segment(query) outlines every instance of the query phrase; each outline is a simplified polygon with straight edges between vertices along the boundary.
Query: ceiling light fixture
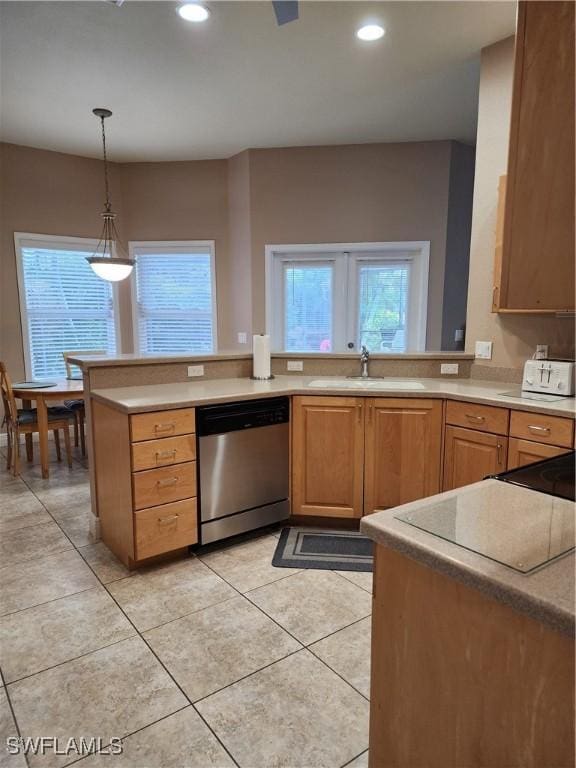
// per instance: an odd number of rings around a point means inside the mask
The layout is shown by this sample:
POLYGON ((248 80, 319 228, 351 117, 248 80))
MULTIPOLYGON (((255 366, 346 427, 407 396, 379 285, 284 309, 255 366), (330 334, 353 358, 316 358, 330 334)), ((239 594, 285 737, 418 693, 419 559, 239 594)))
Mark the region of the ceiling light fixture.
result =
POLYGON ((105 193, 106 198, 104 209, 101 215, 104 222, 102 232, 94 253, 87 259, 93 270, 100 278, 112 282, 118 282, 129 276, 134 266, 134 260, 127 257, 124 250, 120 246, 119 238, 115 225, 116 214, 112 211, 109 196, 108 163, 107 158, 104 120, 112 115, 111 110, 104 108, 94 108, 93 112, 101 122, 104 169, 105 193))
POLYGON ((360 40, 365 41, 374 41, 379 39, 383 37, 385 33, 384 27, 376 24, 369 24, 361 27, 356 31, 356 35, 360 40))
POLYGON ((210 12, 207 7, 200 3, 186 3, 177 7, 177 11, 181 18, 187 21, 198 23, 206 21, 210 17, 210 12))

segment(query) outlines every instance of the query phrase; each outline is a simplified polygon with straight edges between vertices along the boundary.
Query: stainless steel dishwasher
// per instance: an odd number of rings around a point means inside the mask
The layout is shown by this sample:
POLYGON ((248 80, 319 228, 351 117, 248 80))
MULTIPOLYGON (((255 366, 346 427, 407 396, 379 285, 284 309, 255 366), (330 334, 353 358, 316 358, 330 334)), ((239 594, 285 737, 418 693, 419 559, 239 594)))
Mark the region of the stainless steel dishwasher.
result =
POLYGON ((289 517, 289 399, 284 397, 201 407, 197 409, 198 459, 199 463, 201 543, 206 544, 277 522, 289 517))

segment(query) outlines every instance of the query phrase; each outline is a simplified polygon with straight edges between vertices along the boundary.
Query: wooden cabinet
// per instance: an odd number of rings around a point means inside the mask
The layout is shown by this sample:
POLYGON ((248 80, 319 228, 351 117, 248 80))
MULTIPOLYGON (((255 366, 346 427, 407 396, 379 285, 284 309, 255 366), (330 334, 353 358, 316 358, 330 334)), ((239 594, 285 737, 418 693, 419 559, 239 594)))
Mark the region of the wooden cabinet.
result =
POLYGON ((558 312, 574 310, 575 251, 574 246, 574 110, 574 31, 575 7, 573 2, 532 1, 519 3, 507 179, 502 191, 496 242, 493 310, 499 312, 558 312))
POLYGON ((564 447, 568 449, 573 446, 574 428, 574 420, 555 416, 549 416, 532 412, 512 411, 510 426, 510 436, 551 445, 564 447))
POLYGON ((103 541, 126 566, 132 567, 147 558, 183 548, 198 541, 196 473, 195 410, 191 408, 139 414, 131 416, 93 400, 92 407, 96 493, 103 541))
POLYGON ((437 400, 376 398, 368 400, 366 416, 364 506, 364 514, 369 514, 375 510, 395 506, 438 493, 440 488, 442 425, 442 402, 437 400))
POLYGON ((508 459, 507 468, 512 469, 557 456, 567 452, 566 448, 544 444, 522 439, 512 437, 509 439, 508 452, 508 459))
POLYGON ((364 398, 344 397, 303 396, 293 398, 292 419, 292 514, 334 517, 358 517, 362 516, 364 443, 364 398))
POLYGON ((443 490, 449 490, 467 485, 482 480, 488 475, 504 471, 506 467, 507 447, 507 437, 454 426, 446 426, 445 435, 443 490))
POLYGON ((292 514, 300 515, 355 518, 379 508, 390 507, 437 493, 440 489, 442 414, 442 402, 438 400, 414 399, 329 397, 313 396, 309 397, 294 397, 292 413, 292 514))

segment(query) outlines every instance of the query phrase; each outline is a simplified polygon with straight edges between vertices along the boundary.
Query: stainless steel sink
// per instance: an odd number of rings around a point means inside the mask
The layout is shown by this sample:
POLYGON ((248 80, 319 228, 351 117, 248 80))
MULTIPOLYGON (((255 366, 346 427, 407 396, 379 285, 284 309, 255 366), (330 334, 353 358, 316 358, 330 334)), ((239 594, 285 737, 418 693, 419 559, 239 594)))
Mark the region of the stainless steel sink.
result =
POLYGON ((310 388, 329 389, 365 389, 386 391, 395 390, 424 390, 425 386, 420 381, 389 378, 346 377, 348 378, 341 378, 319 379, 311 381, 308 385, 310 388))

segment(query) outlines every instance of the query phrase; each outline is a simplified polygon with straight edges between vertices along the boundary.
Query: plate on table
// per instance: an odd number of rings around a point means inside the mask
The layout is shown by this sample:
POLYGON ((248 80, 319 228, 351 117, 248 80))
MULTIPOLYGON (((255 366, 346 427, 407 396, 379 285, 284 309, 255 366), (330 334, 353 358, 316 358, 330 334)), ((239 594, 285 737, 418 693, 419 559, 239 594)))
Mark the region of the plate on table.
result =
POLYGON ((13 389, 31 389, 48 388, 56 385, 58 382, 50 381, 23 381, 25 382, 13 383, 12 385, 13 389))

